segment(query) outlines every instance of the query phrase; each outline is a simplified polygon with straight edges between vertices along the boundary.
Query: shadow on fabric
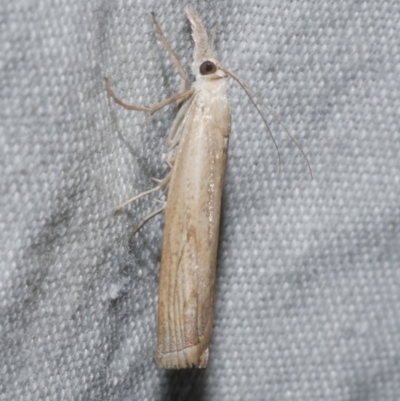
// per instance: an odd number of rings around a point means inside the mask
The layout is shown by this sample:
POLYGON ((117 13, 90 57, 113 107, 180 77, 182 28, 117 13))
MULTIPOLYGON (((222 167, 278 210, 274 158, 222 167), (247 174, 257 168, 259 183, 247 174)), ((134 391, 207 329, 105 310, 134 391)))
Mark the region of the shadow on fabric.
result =
POLYGON ((205 369, 201 369, 193 368, 194 369, 169 370, 164 372, 164 376, 163 385, 161 389, 162 397, 162 401, 184 401, 182 400, 200 401, 204 400, 204 392, 206 384, 206 373, 205 369))

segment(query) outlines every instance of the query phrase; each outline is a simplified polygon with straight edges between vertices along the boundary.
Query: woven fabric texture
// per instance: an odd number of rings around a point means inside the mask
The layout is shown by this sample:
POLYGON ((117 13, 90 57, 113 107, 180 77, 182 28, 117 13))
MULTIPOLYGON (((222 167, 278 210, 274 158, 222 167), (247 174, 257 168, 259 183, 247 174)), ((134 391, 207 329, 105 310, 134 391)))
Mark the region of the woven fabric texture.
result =
POLYGON ((193 46, 184 1, 20 0, 0 2, 0 83, 0 401, 65 400, 154 400, 399 401, 400 393, 400 3, 396 0, 376 2, 360 1, 197 1, 195 6, 209 32, 217 20, 219 25, 216 45, 219 59, 253 88, 282 119, 310 161, 314 178, 310 178, 305 158, 287 134, 259 102, 280 150, 282 173, 274 144, 262 120, 240 87, 231 79, 232 128, 222 208, 214 330, 211 344, 209 365, 206 370, 164 371, 154 362, 158 283, 163 217, 156 217, 128 244, 129 233, 144 216, 159 207, 150 195, 114 215, 115 206, 153 185, 151 178, 165 175, 166 134, 175 114, 170 106, 147 121, 145 113, 127 111, 115 104, 106 94, 104 77, 108 76, 117 95, 129 104, 150 105, 175 94, 181 81, 154 29, 150 14, 154 10, 167 37, 189 72, 193 46))

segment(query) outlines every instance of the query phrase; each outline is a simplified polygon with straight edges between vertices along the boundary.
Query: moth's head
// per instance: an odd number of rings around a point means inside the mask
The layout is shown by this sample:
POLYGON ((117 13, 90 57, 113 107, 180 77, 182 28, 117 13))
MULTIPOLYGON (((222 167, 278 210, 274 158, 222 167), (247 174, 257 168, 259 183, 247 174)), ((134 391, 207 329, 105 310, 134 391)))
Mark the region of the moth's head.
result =
POLYGON ((194 65, 196 79, 205 79, 212 80, 224 78, 228 75, 220 68, 218 60, 214 58, 209 58, 194 65))
POLYGON ((197 79, 207 79, 212 80, 226 77, 226 73, 219 67, 219 63, 215 56, 214 44, 215 34, 215 29, 213 32, 212 39, 209 43, 208 37, 201 20, 197 13, 190 7, 185 9, 192 28, 192 34, 194 42, 194 49, 192 70, 197 79))

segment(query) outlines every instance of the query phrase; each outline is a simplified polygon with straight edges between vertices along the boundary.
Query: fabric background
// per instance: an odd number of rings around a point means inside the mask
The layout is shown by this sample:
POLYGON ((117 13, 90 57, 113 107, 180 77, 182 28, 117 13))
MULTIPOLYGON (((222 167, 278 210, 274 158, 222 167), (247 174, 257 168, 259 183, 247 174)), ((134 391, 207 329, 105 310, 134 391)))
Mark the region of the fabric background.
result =
POLYGON ((219 249, 215 324, 207 370, 163 371, 154 362, 158 281, 163 219, 159 215, 140 232, 129 247, 127 238, 138 221, 157 206, 149 196, 114 216, 114 206, 153 185, 150 178, 165 175, 166 134, 174 115, 173 106, 158 113, 145 125, 146 114, 126 111, 107 98, 103 77, 109 76, 117 96, 132 104, 153 104, 176 93, 180 80, 153 28, 150 12, 155 10, 164 32, 189 72, 193 47, 183 1, 19 0, 1 2, 0 79, 1 96, 0 177, 0 268, 0 400, 297 400, 400 400, 400 36, 400 4, 397 0, 379 1, 292 2, 284 1, 197 1, 195 6, 210 31, 215 21, 219 22, 217 48, 220 60, 258 92, 280 116, 309 157, 315 179, 311 181, 304 158, 278 124, 270 123, 281 153, 283 172, 279 174, 277 152, 261 119, 237 83, 231 82, 233 121, 223 203, 219 249))

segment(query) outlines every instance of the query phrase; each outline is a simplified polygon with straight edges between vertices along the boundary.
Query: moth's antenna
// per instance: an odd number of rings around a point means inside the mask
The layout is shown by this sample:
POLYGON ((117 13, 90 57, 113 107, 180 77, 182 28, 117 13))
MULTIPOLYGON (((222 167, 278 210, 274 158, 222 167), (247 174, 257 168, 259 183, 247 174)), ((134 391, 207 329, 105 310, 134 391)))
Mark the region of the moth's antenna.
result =
POLYGON ((226 73, 231 76, 234 80, 236 80, 245 92, 249 99, 256 109, 263 120, 267 128, 275 146, 278 155, 279 169, 280 174, 282 170, 281 165, 281 159, 280 152, 275 139, 266 120, 259 109, 257 105, 250 94, 245 85, 241 82, 240 78, 225 68, 221 66, 220 68, 226 73))
POLYGON ((292 134, 291 134, 289 130, 280 118, 263 99, 256 93, 245 83, 244 84, 248 90, 252 92, 253 94, 268 111, 273 117, 282 127, 286 133, 302 154, 306 161, 309 171, 312 180, 313 180, 313 176, 311 166, 307 156, 292 134))
POLYGON ((310 173, 311 179, 313 179, 312 169, 309 161, 305 153, 288 129, 278 116, 274 113, 268 104, 258 95, 245 83, 237 76, 226 68, 221 65, 218 65, 221 69, 235 80, 241 86, 263 120, 273 141, 275 147, 278 155, 279 165, 279 172, 281 172, 281 159, 280 152, 275 139, 267 122, 253 98, 250 93, 251 91, 256 98, 257 98, 273 117, 283 128, 284 130, 296 146, 300 151, 305 159, 310 173))

